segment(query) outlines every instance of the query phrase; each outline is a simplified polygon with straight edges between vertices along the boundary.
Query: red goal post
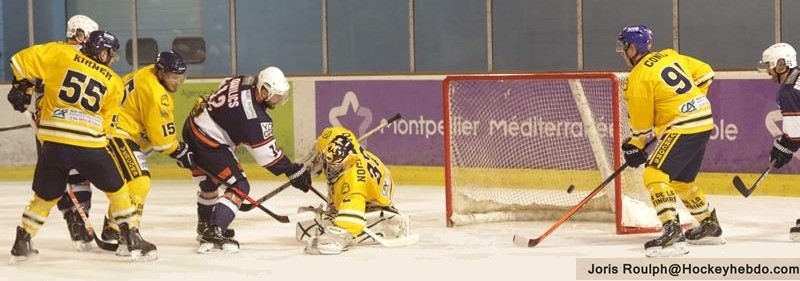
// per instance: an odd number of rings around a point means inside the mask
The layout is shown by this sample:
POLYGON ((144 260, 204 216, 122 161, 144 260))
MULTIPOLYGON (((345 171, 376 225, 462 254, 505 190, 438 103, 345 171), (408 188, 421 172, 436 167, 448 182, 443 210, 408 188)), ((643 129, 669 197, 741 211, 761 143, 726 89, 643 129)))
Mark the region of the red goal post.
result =
MULTIPOLYGON (((443 80, 444 142, 444 156, 446 195, 446 222, 448 226, 516 220, 555 220, 576 204, 621 165, 622 159, 619 148, 623 138, 629 134, 621 91, 625 76, 613 73, 548 73, 517 75, 470 75, 448 76, 443 80), (571 186, 575 186, 575 191, 566 191, 571 186)), ((626 170, 575 215, 572 220, 607 221, 614 222, 618 233, 636 233, 657 231, 660 225, 641 179, 641 168, 626 170)))

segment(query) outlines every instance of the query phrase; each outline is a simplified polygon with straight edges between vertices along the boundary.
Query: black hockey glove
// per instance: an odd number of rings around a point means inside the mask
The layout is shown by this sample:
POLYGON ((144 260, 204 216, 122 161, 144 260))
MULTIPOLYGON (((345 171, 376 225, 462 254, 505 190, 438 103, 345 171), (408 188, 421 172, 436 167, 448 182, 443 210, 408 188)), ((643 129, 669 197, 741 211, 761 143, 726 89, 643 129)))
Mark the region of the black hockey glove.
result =
POLYGON ((196 164, 194 158, 193 152, 189 150, 188 146, 183 142, 179 142, 178 148, 172 153, 168 155, 177 161, 178 166, 189 169, 194 168, 196 164))
POLYGON ((639 148, 634 145, 629 143, 629 138, 621 146, 625 160, 628 166, 634 168, 638 167, 643 164, 647 162, 647 153, 643 150, 639 148))
POLYGON ((304 192, 308 192, 312 185, 311 176, 310 171, 302 164, 294 163, 286 174, 289 179, 292 186, 304 192))
POLYGON ((24 80, 24 81, 14 83, 8 94, 7 98, 9 102, 16 111, 23 112, 27 109, 31 102, 31 95, 27 94, 27 90, 33 85, 29 82, 24 80))
POLYGON ((785 134, 779 139, 775 140, 772 149, 770 153, 770 160, 773 164, 774 168, 778 169, 790 162, 793 157, 794 152, 796 152, 798 148, 785 134))

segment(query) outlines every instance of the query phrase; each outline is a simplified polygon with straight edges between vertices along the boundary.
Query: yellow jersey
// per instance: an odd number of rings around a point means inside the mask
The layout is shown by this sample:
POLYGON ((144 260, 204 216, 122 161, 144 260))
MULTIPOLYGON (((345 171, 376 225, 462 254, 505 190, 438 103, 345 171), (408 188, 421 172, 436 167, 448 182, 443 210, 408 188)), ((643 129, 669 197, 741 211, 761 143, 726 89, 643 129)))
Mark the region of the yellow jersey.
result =
POLYGON ((353 133, 342 127, 333 127, 325 130, 317 140, 318 154, 322 152, 321 149, 331 142, 337 141, 337 139, 346 138, 353 146, 353 150, 341 163, 342 167, 334 171, 326 170, 326 174, 331 204, 337 212, 333 222, 337 226, 346 230, 355 237, 361 233, 366 224, 365 212, 367 205, 384 207, 392 205, 393 189, 393 181, 389 170, 378 157, 359 145, 353 133))
POLYGON ((41 100, 37 102, 40 108, 37 137, 42 142, 49 141, 83 147, 97 148, 105 147, 108 142, 106 137, 113 132, 114 122, 124 96, 122 80, 110 67, 96 62, 73 46, 62 42, 53 42, 44 44, 33 45, 18 52, 11 57, 11 68, 16 80, 41 80, 44 85, 41 100))
POLYGON ((644 147, 647 138, 651 133, 659 137, 667 131, 679 133, 697 133, 713 129, 713 123, 711 105, 706 95, 714 75, 713 69, 706 63, 691 57, 682 55, 671 49, 665 49, 657 52, 652 52, 644 56, 632 69, 625 84, 623 96, 627 103, 629 122, 633 137, 630 143, 640 148, 644 147))
POLYGON ((130 139, 136 142, 144 151, 152 149, 167 154, 173 153, 178 146, 178 141, 174 121, 174 104, 172 96, 157 79, 155 65, 149 65, 124 76, 125 88, 127 95, 125 102, 123 103, 115 136, 130 139))

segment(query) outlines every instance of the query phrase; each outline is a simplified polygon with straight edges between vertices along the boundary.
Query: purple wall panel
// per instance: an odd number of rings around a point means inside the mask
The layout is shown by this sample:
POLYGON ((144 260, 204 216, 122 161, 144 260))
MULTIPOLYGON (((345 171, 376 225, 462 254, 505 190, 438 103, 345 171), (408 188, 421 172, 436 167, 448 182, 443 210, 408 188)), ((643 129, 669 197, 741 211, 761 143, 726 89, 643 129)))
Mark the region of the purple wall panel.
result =
POLYGON ((442 115, 441 80, 367 80, 365 81, 317 81, 316 85, 317 135, 326 127, 333 125, 341 125, 354 131, 360 135, 377 126, 381 121, 398 113, 402 114, 402 119, 375 134, 361 144, 375 153, 388 164, 438 166, 443 164, 442 115))
MULTIPOLYGON (((320 81, 316 83, 317 134, 326 126, 341 125, 356 131, 359 135, 378 125, 381 120, 400 112, 403 116, 401 120, 372 136, 364 145, 382 157, 388 164, 434 166, 442 165, 442 117, 441 80, 361 80, 357 81, 320 81)), ((780 123, 769 118, 768 113, 778 109, 775 100, 778 85, 766 79, 717 79, 711 87, 708 95, 712 103, 716 128, 707 149, 702 171, 710 172, 759 172, 766 168, 774 134, 767 128, 769 124, 780 129, 780 123)), ((796 160, 774 173, 800 173, 800 161, 796 160)))

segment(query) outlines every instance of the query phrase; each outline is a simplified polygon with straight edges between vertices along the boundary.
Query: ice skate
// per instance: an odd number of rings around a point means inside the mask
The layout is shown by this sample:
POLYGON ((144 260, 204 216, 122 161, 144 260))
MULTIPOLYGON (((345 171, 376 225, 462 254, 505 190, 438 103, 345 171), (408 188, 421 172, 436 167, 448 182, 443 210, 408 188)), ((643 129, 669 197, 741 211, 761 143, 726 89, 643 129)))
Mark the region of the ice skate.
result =
POLYGON ((77 251, 89 251, 92 247, 93 237, 89 234, 84 222, 77 210, 73 209, 66 212, 63 216, 67 224, 67 225, 71 240, 75 242, 77 251))
MULTIPOLYGON (((202 237, 202 235, 205 229, 209 227, 211 223, 207 221, 200 219, 198 219, 196 241, 201 242, 203 242, 202 237)), ((232 238, 236 235, 234 229, 227 229, 223 230, 222 234, 223 236, 228 238, 232 238)))
POLYGON ((714 210, 711 215, 702 221, 699 226, 690 229, 685 232, 685 237, 689 244, 700 245, 719 245, 727 243, 722 235, 722 231, 716 216, 716 211, 714 210))
POLYGON ((33 249, 31 241, 31 235, 27 232, 21 227, 17 226, 16 233, 16 238, 11 250, 11 259, 9 260, 9 264, 15 264, 27 260, 36 256, 39 252, 35 249, 33 249))
POLYGON ((672 257, 684 255, 689 253, 685 238, 680 225, 679 221, 669 221, 663 225, 663 235, 651 241, 646 242, 644 246, 647 257, 672 257))
POLYGON ((208 226, 201 235, 200 240, 200 245, 197 251, 199 253, 211 253, 215 252, 228 253, 236 253, 239 249, 239 243, 231 237, 226 236, 225 234, 233 234, 232 231, 229 233, 217 226, 208 226))
MULTIPOLYGON (((129 229, 127 222, 119 225, 122 236, 120 238, 126 242, 127 249, 130 254, 130 259, 133 261, 150 261, 158 259, 157 253, 157 249, 155 245, 143 239, 137 228, 129 229)), ((117 252, 121 248, 121 244, 117 252)))
POLYGON ((800 242, 800 219, 797 219, 796 224, 796 226, 791 227, 790 230, 790 239, 791 241, 800 242))

